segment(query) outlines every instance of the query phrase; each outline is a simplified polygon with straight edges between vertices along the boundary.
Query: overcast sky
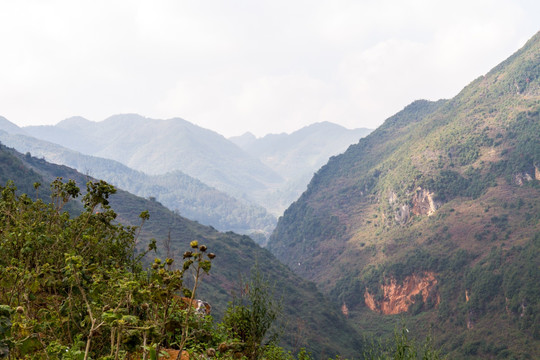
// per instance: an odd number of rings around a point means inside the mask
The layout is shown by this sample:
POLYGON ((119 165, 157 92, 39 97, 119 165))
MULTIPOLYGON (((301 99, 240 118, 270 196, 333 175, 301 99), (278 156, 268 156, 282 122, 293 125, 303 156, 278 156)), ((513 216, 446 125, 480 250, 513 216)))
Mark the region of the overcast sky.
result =
POLYGON ((350 128, 365 127, 374 128, 415 99, 436 99, 453 97, 466 85, 512 54, 540 29, 540 0, 426 0, 288 1, 159 0, 99 1, 52 0, 18 1, 0 0, 0 114, 20 126, 55 123, 76 115, 98 122, 114 114, 135 113, 154 118, 179 117, 227 136, 239 135, 249 130, 259 137, 267 133, 290 132, 315 122, 330 121, 350 128))

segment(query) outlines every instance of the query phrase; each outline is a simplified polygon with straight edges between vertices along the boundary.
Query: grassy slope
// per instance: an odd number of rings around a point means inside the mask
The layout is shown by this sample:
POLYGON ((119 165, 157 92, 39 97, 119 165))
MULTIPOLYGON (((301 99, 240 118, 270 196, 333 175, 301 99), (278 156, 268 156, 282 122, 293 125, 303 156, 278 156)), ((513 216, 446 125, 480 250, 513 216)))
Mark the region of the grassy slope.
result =
MULTIPOLYGON (((283 265, 268 251, 259 247, 248 237, 231 233, 221 233, 212 228, 180 217, 154 201, 149 201, 120 190, 111 200, 111 205, 118 215, 118 220, 123 224, 139 225, 138 215, 145 210, 149 211, 151 218, 144 226, 139 240, 142 248, 150 238, 157 238, 161 254, 166 254, 165 240, 170 238, 169 254, 180 260, 181 255, 189 246, 189 241, 196 240, 207 245, 211 251, 217 254, 210 276, 204 280, 199 296, 212 304, 214 313, 218 318, 223 314, 228 301, 232 300, 230 292, 238 290, 240 277, 248 277, 252 267, 258 262, 261 273, 276 285, 276 296, 283 297, 283 317, 281 324, 284 328, 283 344, 290 348, 307 347, 316 357, 331 356, 339 353, 349 356, 356 356, 361 350, 361 342, 358 334, 345 319, 316 288, 314 284, 300 278, 283 265)), ((79 185, 88 181, 87 177, 68 167, 50 164, 43 160, 19 154, 12 150, 2 148, 0 152, 1 164, 0 179, 14 179, 16 184, 24 189, 33 189, 32 185, 36 180, 44 184, 59 176, 65 179, 75 179, 79 185)), ((43 188, 42 194, 48 192, 43 188)))
POLYGON ((405 315, 418 334, 424 334, 431 323, 443 349, 453 357, 481 356, 486 358, 511 356, 538 357, 540 352, 540 185, 538 180, 519 180, 528 176, 535 177, 535 166, 540 169, 540 34, 536 34, 522 49, 486 75, 475 80, 452 100, 435 102, 419 101, 410 105, 341 156, 334 157, 315 175, 306 192, 286 212, 270 240, 269 249, 299 274, 316 282, 321 289, 337 301, 347 303, 359 328, 378 334, 387 334, 400 316, 384 316, 372 313, 362 304, 365 287, 374 289, 391 276, 399 278, 426 270, 437 272, 442 303, 436 308, 425 307, 416 315, 405 315), (406 222, 398 221, 396 217, 404 205, 411 207, 419 187, 431 191, 442 205, 432 217, 412 215, 406 222), (469 302, 465 301, 465 289, 473 294, 469 302), (470 318, 475 328, 467 330, 466 323, 470 318))

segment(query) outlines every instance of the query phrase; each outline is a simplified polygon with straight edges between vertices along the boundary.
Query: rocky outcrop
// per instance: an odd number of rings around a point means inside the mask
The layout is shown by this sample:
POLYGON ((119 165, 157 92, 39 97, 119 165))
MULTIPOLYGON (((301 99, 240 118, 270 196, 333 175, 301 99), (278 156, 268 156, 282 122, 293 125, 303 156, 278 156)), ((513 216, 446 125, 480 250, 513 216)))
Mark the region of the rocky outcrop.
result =
POLYGON ((518 186, 522 186, 523 185, 527 182, 529 182, 533 180, 533 178, 529 173, 525 172, 521 173, 519 173, 514 175, 514 181, 518 186))
POLYGON ((403 205, 396 211, 395 215, 395 219, 397 223, 403 224, 407 222, 410 217, 410 207, 407 205, 403 205))
POLYGON ((422 299, 425 304, 429 298, 433 299, 436 306, 440 303, 440 297, 436 289, 437 281, 434 272, 427 272, 406 277, 400 284, 393 278, 388 279, 385 284, 381 286, 383 297, 379 302, 366 288, 364 295, 364 300, 367 307, 374 311, 385 315, 402 313, 408 311, 410 305, 414 304, 420 294, 422 299))
POLYGON ((539 181, 540 181, 540 170, 539 168, 535 166, 535 179, 539 181))
POLYGON ((429 190, 418 187, 416 190, 412 200, 413 205, 411 211, 415 215, 425 215, 429 216, 435 213, 437 209, 441 206, 441 202, 434 200, 434 194, 429 191, 429 190))
POLYGON ((345 302, 342 305, 341 310, 342 314, 346 317, 348 317, 349 313, 348 307, 347 306, 345 302))
POLYGON ((398 196, 395 192, 391 190, 388 196, 388 204, 393 205, 394 211, 394 220, 398 223, 403 224, 407 222, 410 217, 410 209, 409 205, 403 205, 399 206, 399 204, 397 204, 398 200, 398 196), (396 207, 395 208, 396 205, 400 207, 396 207))
POLYGON ((389 196, 388 199, 389 204, 391 205, 395 202, 397 201, 397 194, 395 192, 391 191, 389 196))
MULTIPOLYGON (((404 224, 409 220, 412 215, 421 216, 430 216, 435 213, 438 208, 443 204, 439 201, 435 200, 435 194, 426 189, 419 187, 413 193, 409 193, 408 196, 411 196, 411 200, 410 204, 404 204, 394 208, 394 218, 397 223, 404 224)), ((395 205, 398 200, 397 194, 391 190, 388 199, 389 205, 395 205)))

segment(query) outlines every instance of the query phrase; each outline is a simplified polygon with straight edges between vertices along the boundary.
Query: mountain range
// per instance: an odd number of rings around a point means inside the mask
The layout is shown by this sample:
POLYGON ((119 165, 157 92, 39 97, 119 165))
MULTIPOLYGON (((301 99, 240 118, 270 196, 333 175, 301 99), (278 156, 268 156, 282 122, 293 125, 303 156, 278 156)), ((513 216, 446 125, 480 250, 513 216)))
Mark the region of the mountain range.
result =
POLYGON ((93 122, 77 117, 64 120, 54 126, 44 126, 26 127, 25 131, 34 137, 53 142, 80 152, 84 154, 107 158, 118 161, 134 169, 153 175, 179 170, 212 186, 230 193, 239 198, 247 197, 243 189, 258 190, 283 181, 280 176, 241 150, 222 136, 214 132, 194 125, 180 118, 165 120, 151 120, 135 114, 125 114, 113 116, 101 122, 93 122))
POLYGON ((332 156, 344 151, 350 144, 354 143, 371 131, 366 129, 349 130, 331 123, 314 124, 291 134, 269 135, 260 139, 254 139, 248 147, 238 147, 234 138, 229 140, 210 130, 202 128, 179 118, 164 120, 148 119, 134 113, 114 116, 100 122, 93 122, 80 117, 67 119, 53 126, 32 126, 21 129, 28 135, 89 155, 115 160, 133 169, 152 175, 161 175, 175 171, 180 171, 238 199, 258 204, 277 216, 303 192, 313 173, 332 156))
MULTIPOLYGON (((0 142, 21 152, 44 158, 54 163, 72 167, 87 175, 107 181, 134 194, 159 201, 170 209, 179 212, 184 216, 223 231, 233 231, 243 234, 250 234, 263 243, 278 221, 262 207, 235 198, 208 186, 178 170, 161 175, 148 175, 140 171, 134 170, 116 161, 82 154, 78 152, 44 140, 40 140, 24 134, 24 130, 19 128, 15 124, 9 123, 10 127, 0 124, 0 142), (9 133, 1 129, 11 129, 9 133)), ((9 124, 6 119, 3 124, 9 124)))
POLYGON ((128 114, 112 117, 100 123, 92 122, 80 117, 67 119, 54 126, 33 126, 21 128, 4 118, 0 118, 0 141, 22 152, 43 158, 54 163, 70 166, 88 175, 105 180, 137 195, 154 199, 189 218, 214 227, 222 231, 233 231, 251 236, 263 246, 277 222, 276 215, 280 215, 285 208, 303 192, 312 175, 329 157, 345 150, 345 148, 370 132, 366 129, 349 130, 331 123, 317 123, 290 134, 268 135, 258 140, 251 134, 249 146, 237 146, 235 138, 228 140, 216 133, 199 127, 181 119, 161 120, 148 119, 138 115, 128 114), (141 159, 144 150, 148 155, 148 159, 141 159))

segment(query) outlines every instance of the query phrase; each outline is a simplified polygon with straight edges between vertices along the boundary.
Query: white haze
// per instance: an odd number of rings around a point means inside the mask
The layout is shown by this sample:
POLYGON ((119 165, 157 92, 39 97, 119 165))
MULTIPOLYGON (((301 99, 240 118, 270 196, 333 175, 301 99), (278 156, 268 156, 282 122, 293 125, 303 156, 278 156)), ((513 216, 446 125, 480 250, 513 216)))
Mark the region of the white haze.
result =
POLYGON ((539 29, 540 1, 495 0, 415 1, 407 0, 333 1, 218 1, 143 0, 139 1, 7 0, 0 2, 0 114, 19 125, 53 124, 67 117, 78 115, 97 121, 117 113, 136 113, 155 118, 180 117, 230 137, 249 131, 259 136, 272 132, 289 132, 317 121, 331 121, 350 128, 378 126, 383 120, 417 98, 435 99, 452 97, 465 85, 509 56, 539 29))

